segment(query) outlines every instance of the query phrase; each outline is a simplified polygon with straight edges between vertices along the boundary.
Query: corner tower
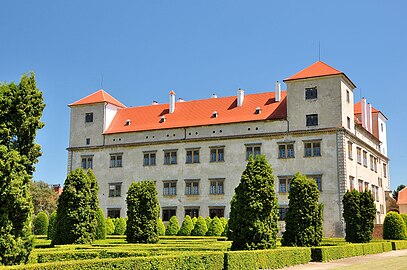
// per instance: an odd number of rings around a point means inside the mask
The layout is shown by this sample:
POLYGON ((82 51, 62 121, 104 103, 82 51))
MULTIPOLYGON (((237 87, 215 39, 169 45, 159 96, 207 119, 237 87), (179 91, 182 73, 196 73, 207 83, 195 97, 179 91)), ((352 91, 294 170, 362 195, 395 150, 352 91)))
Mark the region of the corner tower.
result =
POLYGON ((283 81, 287 84, 287 119, 289 123, 291 131, 310 130, 314 129, 343 127, 354 133, 354 113, 353 106, 354 102, 353 95, 353 91, 356 87, 352 81, 342 72, 328 65, 321 61, 319 61, 304 69, 283 81))

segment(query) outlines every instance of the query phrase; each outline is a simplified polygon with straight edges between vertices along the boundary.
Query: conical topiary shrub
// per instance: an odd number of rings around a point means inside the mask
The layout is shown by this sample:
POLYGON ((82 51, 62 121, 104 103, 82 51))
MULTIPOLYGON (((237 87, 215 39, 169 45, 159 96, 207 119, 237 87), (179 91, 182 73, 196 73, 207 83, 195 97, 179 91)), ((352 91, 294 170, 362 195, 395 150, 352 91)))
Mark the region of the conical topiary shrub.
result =
POLYGON ((210 236, 221 236, 221 235, 223 231, 223 226, 221 220, 217 217, 215 216, 212 220, 212 221, 208 229, 207 235, 210 236))
POLYGON ((170 219, 166 229, 165 234, 166 235, 172 236, 177 235, 180 228, 178 220, 176 216, 172 216, 170 219))
POLYGON ((57 218, 57 213, 55 210, 51 215, 49 219, 49 223, 47 237, 48 240, 52 240, 54 238, 55 232, 55 226, 57 218))
POLYGON ((115 226, 113 221, 109 216, 106 220, 106 229, 107 235, 113 235, 115 231, 115 226))
POLYGON ((189 215, 186 215, 184 219, 181 227, 178 233, 179 236, 190 236, 192 231, 194 227, 193 223, 189 215))
POLYGON ((203 217, 199 216, 193 230, 192 229, 191 235, 196 236, 205 236, 207 231, 208 231, 208 228, 207 228, 205 219, 203 217))
POLYGON ((39 212, 36 217, 34 221, 34 234, 37 235, 46 235, 48 231, 49 222, 47 214, 44 212, 39 212))
POLYGON ((126 230, 126 220, 123 218, 116 218, 114 222, 115 226, 115 229, 114 234, 117 235, 124 235, 126 230))
POLYGON ((164 236, 165 234, 165 226, 161 218, 159 218, 157 224, 158 235, 160 236, 164 236))
POLYGON ((106 227, 106 223, 103 211, 100 207, 96 212, 96 221, 97 219, 96 232, 95 239, 99 240, 104 239, 106 239, 107 230, 106 227))

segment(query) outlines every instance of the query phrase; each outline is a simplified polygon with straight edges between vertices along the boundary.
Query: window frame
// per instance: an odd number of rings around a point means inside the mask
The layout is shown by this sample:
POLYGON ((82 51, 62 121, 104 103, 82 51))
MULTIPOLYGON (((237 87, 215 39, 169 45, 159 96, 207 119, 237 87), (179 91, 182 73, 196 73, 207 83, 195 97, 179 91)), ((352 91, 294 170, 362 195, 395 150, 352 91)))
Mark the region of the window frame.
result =
POLYGON ((348 152, 348 159, 353 160, 353 143, 349 141, 348 142, 348 150, 347 148, 348 152))
POLYGON ((281 159, 286 159, 295 158, 295 142, 280 142, 282 143, 278 143, 278 158, 281 159), (293 149, 289 149, 289 146, 293 147, 291 148, 293 149), (290 150, 292 150, 291 154, 290 155, 290 150), (283 147, 284 149, 280 149, 283 147), (281 151, 283 150, 283 152, 281 151))
POLYGON ((115 182, 111 183, 108 183, 109 187, 109 192, 108 197, 111 198, 117 197, 121 197, 121 192, 122 182, 115 182), (116 187, 114 188, 116 189, 111 189, 112 186, 116 187), (119 187, 119 189, 116 188, 119 187))
POLYGON ((305 140, 303 141, 304 145, 304 157, 308 158, 309 157, 320 157, 322 156, 321 145, 322 140, 305 140), (307 149, 311 149, 310 155, 308 155, 309 151, 308 153, 307 149), (316 147, 315 148, 315 144, 319 144, 319 147, 316 147), (310 144, 311 147, 307 147, 307 144, 310 144), (315 150, 318 149, 319 148, 319 150, 315 150))
POLYGON ((200 180, 198 179, 185 179, 185 195, 190 196, 199 195, 200 193, 200 184, 199 186, 200 180), (195 184, 196 184, 197 188, 195 191, 195 184), (191 186, 188 187, 188 185, 189 185, 191 186), (189 187, 189 191, 188 190, 189 187))
POLYGON ((178 149, 172 149, 170 150, 164 150, 164 165, 176 165, 178 161, 177 154, 178 149))
POLYGON ((323 191, 322 186, 322 174, 314 174, 310 175, 305 175, 308 177, 306 178, 310 178, 314 179, 317 185, 319 191, 321 192, 323 191))
POLYGON ((185 163, 188 164, 193 164, 200 163, 200 148, 190 148, 186 149, 186 158, 185 163), (191 153, 191 155, 188 154, 191 153), (190 155, 190 159, 189 157, 190 155), (196 158, 197 156, 197 160, 196 158))
POLYGON ((169 221, 172 216, 175 216, 176 216, 177 212, 177 207, 164 207, 161 209, 162 219, 164 221, 169 221), (165 212, 169 211, 168 212, 170 213, 165 214, 165 212), (172 215, 172 211, 174 211, 174 214, 172 215), (168 216, 168 220, 167 218, 168 216))
POLYGON ((123 153, 110 153, 110 168, 119 168, 123 166, 123 153))
POLYGON ((362 148, 358 147, 356 148, 357 152, 357 163, 361 165, 362 165, 362 148))
POLYGON ((177 194, 177 180, 165 180, 167 181, 163 181, 163 196, 176 196, 177 194), (165 186, 168 185, 168 187, 165 186), (166 191, 167 188, 167 193, 166 191))
POLYGON ((216 216, 218 216, 219 219, 220 218, 225 216, 225 206, 210 206, 208 207, 209 211, 209 215, 212 219, 216 216), (221 215, 217 215, 217 213, 215 213, 215 215, 212 214, 215 212, 217 212, 221 213, 221 215))
POLYGON ((85 170, 89 169, 93 169, 93 155, 82 155, 81 158, 81 168, 85 170))
POLYGON ((306 87, 305 90, 305 100, 314 100, 318 99, 318 91, 316 86, 312 87, 306 87))
POLYGON ((157 151, 143 151, 143 166, 156 166, 157 162, 157 151))
POLYGON ((246 158, 247 161, 252 154, 255 159, 257 155, 261 155, 262 149, 261 150, 262 144, 260 143, 255 143, 251 144, 245 144, 246 158), (257 150, 259 151, 256 151, 257 150))
POLYGON ((225 152, 224 148, 226 148, 223 146, 212 146, 214 147, 209 147, 210 149, 210 163, 223 162, 225 161, 224 156, 225 156, 225 152))
POLYGON ((121 216, 121 208, 107 208, 107 217, 114 218, 120 218, 121 216), (113 215, 110 213, 114 212, 112 213, 116 212, 117 213, 118 211, 118 215, 113 215))
POLYGON ((278 184, 278 193, 286 194, 289 193, 290 189, 290 184, 293 177, 294 176, 278 176, 279 181, 278 184), (281 188, 284 187, 286 188, 281 188))
POLYGON ((306 117, 306 127, 311 127, 318 126, 319 124, 319 119, 318 114, 307 114, 306 117))
POLYGON ((225 189, 225 178, 209 178, 209 195, 224 195, 225 189), (220 188, 221 186, 221 190, 220 192, 220 188))
POLYGON ((93 118, 94 120, 93 116, 93 112, 88 112, 90 113, 85 113, 85 123, 93 123, 93 118))
POLYGON ((349 176, 349 181, 350 191, 354 190, 355 188, 355 177, 351 176, 349 176))
POLYGON ((368 167, 367 160, 367 151, 365 150, 363 150, 362 153, 363 166, 367 168, 368 167))
POLYGON ((187 214, 188 215, 192 218, 197 217, 197 218, 199 217, 200 207, 191 206, 187 206, 185 207, 184 208, 184 218, 187 214), (188 212, 190 213, 187 213, 188 212))

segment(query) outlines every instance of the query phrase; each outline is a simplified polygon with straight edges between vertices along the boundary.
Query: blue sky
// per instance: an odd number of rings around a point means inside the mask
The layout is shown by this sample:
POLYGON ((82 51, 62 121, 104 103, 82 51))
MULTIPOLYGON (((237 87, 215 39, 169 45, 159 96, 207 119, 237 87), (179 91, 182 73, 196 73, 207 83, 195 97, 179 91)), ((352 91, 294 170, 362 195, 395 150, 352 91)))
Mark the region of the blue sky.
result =
POLYGON ((406 81, 407 75, 407 16, 407 1, 190 1, 101 1, 64 1, 44 0, 40 1, 0 1, 0 81, 19 81, 21 75, 31 70, 36 71, 38 86, 43 92, 47 106, 42 120, 47 124, 38 134, 37 141, 42 145, 43 153, 34 176, 35 180, 43 180, 49 183, 63 183, 66 176, 67 150, 69 135, 69 109, 67 105, 101 88, 101 77, 103 76, 103 89, 128 106, 147 105, 153 100, 168 103, 168 92, 173 89, 181 97, 187 100, 206 98, 215 92, 219 96, 233 96, 239 87, 245 89, 247 94, 274 90, 275 81, 284 79, 318 60, 318 43, 321 43, 321 60, 346 73, 358 87, 355 93, 356 100, 363 96, 388 117, 388 137, 390 161, 391 188, 395 189, 401 183, 407 184, 405 167, 407 163, 407 132, 405 104, 407 97, 406 81))

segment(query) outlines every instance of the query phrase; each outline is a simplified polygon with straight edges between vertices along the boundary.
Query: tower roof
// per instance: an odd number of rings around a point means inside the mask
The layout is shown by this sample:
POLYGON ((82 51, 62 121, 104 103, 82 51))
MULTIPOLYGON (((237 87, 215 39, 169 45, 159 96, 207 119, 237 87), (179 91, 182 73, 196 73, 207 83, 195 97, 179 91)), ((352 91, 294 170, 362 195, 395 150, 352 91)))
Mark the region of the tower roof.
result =
POLYGON ((284 80, 284 82, 289 81, 310 78, 327 76, 336 75, 341 75, 345 76, 354 87, 356 87, 350 79, 342 72, 336 69, 321 61, 318 61, 313 64, 295 74, 288 78, 284 80))
POLYGON ((73 106, 89 104, 100 103, 104 103, 104 102, 112 104, 122 108, 126 108, 127 107, 114 98, 109 94, 102 89, 101 89, 96 92, 89 95, 75 102, 68 105, 69 106, 73 106))

